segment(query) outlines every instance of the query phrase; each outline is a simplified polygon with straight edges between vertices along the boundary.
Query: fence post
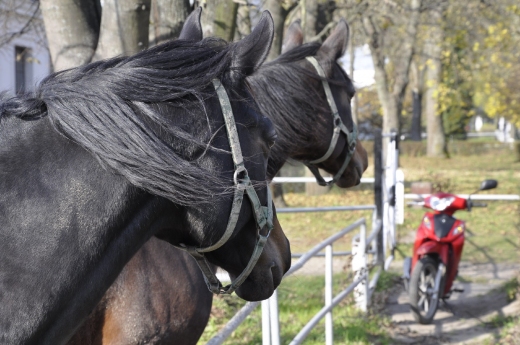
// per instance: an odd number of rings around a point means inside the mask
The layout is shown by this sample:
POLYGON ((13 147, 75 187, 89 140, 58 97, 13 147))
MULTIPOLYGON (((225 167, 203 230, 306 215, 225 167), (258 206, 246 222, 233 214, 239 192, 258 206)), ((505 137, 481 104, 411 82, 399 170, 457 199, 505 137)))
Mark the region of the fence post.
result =
POLYGON ((261 302, 262 310, 262 345, 272 345, 271 342, 271 328, 270 313, 269 300, 264 300, 261 302))
POLYGON ((272 296, 268 299, 269 303, 270 328, 271 334, 271 345, 280 345, 280 339, 279 316, 278 301, 277 294, 277 290, 275 290, 272 296))
MULTIPOLYGON (((333 254, 332 245, 327 245, 325 249, 325 306, 329 306, 332 305, 333 293, 333 254)), ((326 337, 326 345, 333 345, 333 322, 332 311, 329 311, 326 315, 325 325, 326 337)))
POLYGON ((384 188, 383 192, 384 198, 383 218, 384 222, 383 243, 384 256, 387 260, 389 256, 393 255, 395 227, 396 222, 395 218, 396 214, 395 205, 396 207, 396 171, 398 163, 397 150, 397 132, 393 130, 388 134, 389 141, 387 148, 388 151, 386 155, 386 159, 384 163, 384 188), (389 246, 392 251, 389 255, 387 252, 389 246))
MULTIPOLYGON (((383 181, 382 182, 383 175, 383 166, 382 162, 383 158, 383 154, 382 135, 381 130, 376 129, 374 133, 374 198, 375 198, 374 202, 376 207, 376 219, 382 222, 383 210, 383 187, 382 189, 383 181)), ((376 235, 376 264, 382 266, 384 262, 383 235, 383 229, 376 235)))
POLYGON ((364 312, 368 311, 368 277, 366 253, 366 225, 365 223, 360 226, 360 232, 359 236, 355 236, 352 241, 352 268, 354 272, 354 282, 364 277, 365 279, 354 288, 354 297, 357 308, 364 312))
POLYGON ((404 196, 405 186, 404 188, 405 178, 404 173, 402 169, 398 168, 396 171, 396 186, 395 190, 396 196, 396 224, 404 224, 404 212, 405 214, 404 205, 404 196))

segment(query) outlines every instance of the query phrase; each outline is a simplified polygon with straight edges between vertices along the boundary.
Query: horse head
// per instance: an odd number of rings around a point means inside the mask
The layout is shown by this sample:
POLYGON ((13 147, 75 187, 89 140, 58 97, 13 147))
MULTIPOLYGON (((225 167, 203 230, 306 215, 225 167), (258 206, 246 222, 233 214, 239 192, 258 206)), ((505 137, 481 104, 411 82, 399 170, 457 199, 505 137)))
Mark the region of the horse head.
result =
MULTIPOLYGON (((234 291, 245 300, 262 300, 271 295, 290 266, 290 253, 288 243, 276 218, 266 181, 267 162, 271 148, 276 140, 276 133, 270 120, 260 113, 245 84, 245 78, 257 70, 268 54, 274 33, 272 19, 268 12, 264 12, 261 19, 249 36, 232 45, 230 67, 215 87, 219 96, 212 99, 218 104, 211 109, 220 109, 225 114, 229 110, 230 125, 226 120, 213 124, 217 131, 212 132, 212 145, 220 151, 211 153, 218 156, 219 168, 233 174, 233 185, 228 186, 233 193, 202 207, 191 207, 185 211, 185 216, 194 221, 161 231, 158 236, 188 251, 197 261, 204 274, 209 288, 215 293, 230 293, 234 291), (229 273, 233 281, 229 287, 223 287, 213 273, 208 262, 223 268, 229 273)), ((181 40, 198 42, 202 40, 199 8, 188 17, 180 35, 181 40)), ((216 158, 202 157, 211 161, 216 158)))
MULTIPOLYGON (((336 61, 343 55, 348 45, 349 29, 345 21, 341 20, 326 40, 320 45, 316 43, 303 44, 303 32, 299 20, 290 25, 284 37, 281 56, 266 65, 250 79, 258 86, 253 89, 259 89, 258 84, 269 81, 273 88, 283 90, 282 84, 291 92, 273 104, 272 99, 261 102, 262 106, 280 109, 279 113, 283 114, 283 118, 273 119, 280 137, 288 137, 273 149, 269 170, 270 177, 280 168, 280 164, 288 157, 304 162, 315 175, 321 185, 335 183, 340 187, 349 187, 359 184, 360 179, 368 164, 366 151, 357 137, 357 129, 352 117, 351 100, 356 92, 353 83, 336 61), (332 181, 325 183, 318 170, 322 169, 334 176, 332 181), (261 81, 264 74, 265 81, 261 81)), ((258 98, 265 100, 268 96, 258 98)))

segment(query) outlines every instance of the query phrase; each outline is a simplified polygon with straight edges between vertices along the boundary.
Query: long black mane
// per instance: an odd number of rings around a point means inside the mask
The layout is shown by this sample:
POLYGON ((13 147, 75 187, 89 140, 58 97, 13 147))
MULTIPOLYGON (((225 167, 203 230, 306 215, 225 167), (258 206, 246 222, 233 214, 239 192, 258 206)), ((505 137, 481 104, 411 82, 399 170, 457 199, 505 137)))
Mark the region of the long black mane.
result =
POLYGON ((252 88, 254 97, 262 113, 272 119, 278 133, 284 132, 284 135, 279 137, 270 154, 268 172, 268 176, 273 177, 279 167, 276 162, 283 162, 290 156, 294 155, 296 148, 300 153, 312 149, 317 138, 323 138, 326 134, 325 130, 326 126, 316 114, 320 112, 331 112, 325 97, 309 86, 309 79, 320 79, 314 70, 308 70, 301 66, 300 61, 308 56, 314 56, 320 47, 320 43, 308 43, 295 48, 281 55, 276 59, 264 65, 251 76, 247 77, 247 82, 252 88))
POLYGON ((210 88, 213 78, 220 78, 226 86, 231 84, 229 72, 234 45, 217 39, 205 39, 199 42, 180 40, 171 41, 129 57, 119 57, 52 74, 42 81, 34 92, 10 98, 0 94, 0 119, 7 117, 17 117, 24 120, 36 120, 47 116, 58 131, 89 151, 105 166, 109 167, 125 177, 133 184, 155 194, 165 197, 178 204, 185 205, 211 201, 211 196, 219 196, 229 190, 230 181, 199 162, 196 157, 186 157, 162 137, 165 133, 188 146, 205 147, 201 151, 206 152, 209 145, 211 132, 202 141, 175 124, 172 109, 190 112, 199 116, 207 116, 203 102, 214 95, 214 90, 210 88))

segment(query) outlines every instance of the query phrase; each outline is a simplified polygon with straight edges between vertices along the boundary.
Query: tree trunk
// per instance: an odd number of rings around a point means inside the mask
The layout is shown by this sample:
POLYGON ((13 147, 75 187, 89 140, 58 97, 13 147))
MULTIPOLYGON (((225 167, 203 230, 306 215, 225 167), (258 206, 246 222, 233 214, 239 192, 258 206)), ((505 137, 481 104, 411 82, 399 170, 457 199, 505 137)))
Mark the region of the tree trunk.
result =
POLYGON ((232 0, 212 0, 210 1, 206 1, 206 5, 202 15, 202 19, 201 19, 204 37, 216 36, 228 41, 232 41, 235 33, 238 8, 238 3, 236 3, 232 0))
POLYGON ((316 36, 317 32, 316 31, 316 26, 318 15, 318 0, 300 0, 301 18, 301 23, 302 29, 304 33, 304 42, 307 42, 316 36))
POLYGON ((427 119, 427 156, 443 157, 447 156, 446 142, 443 129, 442 116, 438 114, 438 110, 436 94, 438 90, 441 76, 441 47, 443 39, 443 30, 441 26, 442 16, 442 7, 439 5, 430 8, 427 16, 431 22, 425 44, 425 53, 429 58, 426 64, 426 72, 425 82, 426 88, 424 96, 425 100, 425 111, 427 119))
POLYGON ((414 50, 420 14, 421 0, 411 0, 406 28, 406 33, 401 40, 399 51, 399 58, 393 61, 394 67, 393 84, 390 88, 388 74, 385 69, 385 63, 386 57, 383 50, 384 46, 383 34, 371 16, 365 16, 362 21, 371 51, 374 66, 376 87, 383 110, 383 132, 387 133, 394 129, 400 132, 401 128, 401 115, 406 88, 409 80, 408 77, 414 50))
POLYGON ((267 60, 270 61, 276 58, 281 52, 283 40, 285 19, 287 15, 287 11, 283 8, 279 0, 265 0, 264 8, 270 12, 273 18, 274 24, 274 37, 272 45, 267 60))
POLYGON ((95 52, 98 41, 101 17, 101 7, 99 1, 81 0, 74 1, 66 0, 41 0, 41 9, 53 66, 55 71, 76 67, 90 62, 95 52))
POLYGON ((422 95, 419 91, 414 89, 412 92, 412 103, 413 101, 412 108, 413 108, 412 113, 412 120, 411 129, 410 133, 412 141, 422 141, 422 125, 421 121, 422 99, 422 95))
MULTIPOLYGON (((349 76, 352 81, 355 81, 354 76, 355 54, 355 48, 352 37, 350 37, 349 40, 348 44, 349 54, 349 76)), ((358 122, 358 100, 357 93, 356 93, 351 101, 351 105, 352 117, 355 124, 359 123, 358 122)))
POLYGON ((251 33, 251 29, 250 6, 247 4, 239 4, 238 8, 237 17, 237 21, 236 19, 237 24, 235 36, 235 40, 239 40, 243 38, 251 33))
POLYGON ((422 101, 421 76, 422 74, 415 62, 412 62, 411 70, 412 80, 412 121, 410 133, 411 135, 411 140, 416 141, 422 141, 422 126, 421 122, 422 110, 422 101))
POLYGON ((150 14, 151 0, 104 0, 103 7, 101 25, 101 32, 98 46, 95 56, 93 60, 99 60, 120 55, 131 55, 148 48, 150 14))
POLYGON ((366 15, 362 20, 363 25, 371 52, 371 55, 374 67, 374 76, 376 89, 383 113, 383 132, 389 132, 390 129, 396 127, 398 122, 395 109, 390 109, 391 99, 388 82, 388 77, 385 68, 385 57, 383 51, 383 36, 379 29, 375 24, 372 17, 366 15))
POLYGON ((150 31, 149 40, 150 46, 159 44, 166 41, 177 38, 181 31, 185 20, 191 11, 190 0, 152 0, 151 6, 150 31))

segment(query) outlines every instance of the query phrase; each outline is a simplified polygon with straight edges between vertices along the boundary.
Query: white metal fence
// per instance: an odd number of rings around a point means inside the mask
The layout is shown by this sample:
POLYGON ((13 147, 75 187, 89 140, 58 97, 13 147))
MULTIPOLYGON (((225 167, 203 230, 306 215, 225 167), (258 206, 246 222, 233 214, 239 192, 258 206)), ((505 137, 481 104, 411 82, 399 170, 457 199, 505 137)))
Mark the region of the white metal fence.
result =
MULTIPOLYGON (((395 133, 383 135, 376 135, 374 147, 374 160, 375 178, 361 178, 362 183, 374 183, 375 205, 369 205, 301 208, 279 208, 276 213, 323 212, 365 210, 373 210, 370 234, 366 234, 367 223, 365 218, 361 218, 320 243, 306 253, 293 255, 299 259, 285 275, 287 277, 302 268, 312 257, 325 256, 325 300, 323 308, 305 325, 289 344, 294 345, 301 344, 317 323, 325 317, 325 336, 327 345, 333 345, 333 326, 332 309, 352 292, 356 306, 363 311, 367 310, 381 272, 387 269, 394 258, 394 251, 396 244, 396 224, 402 224, 404 220, 404 199, 423 197, 427 195, 404 194, 404 174, 398 167, 399 148, 395 133), (352 255, 352 269, 354 276, 353 281, 338 294, 333 297, 333 256, 352 255), (352 239, 352 250, 348 252, 333 252, 333 244, 346 235, 359 229, 359 233, 352 239), (387 151, 383 165, 382 140, 387 140, 387 151), (369 282, 369 277, 372 272, 372 278, 369 282)), ((262 302, 262 345, 280 345, 280 330, 277 291, 271 298, 262 302)), ((231 334, 261 302, 250 302, 245 305, 207 345, 221 345, 231 334)), ((313 177, 276 177, 272 183, 298 183, 315 182, 313 177)), ((519 195, 476 195, 471 197, 476 200, 520 200, 519 195)))

